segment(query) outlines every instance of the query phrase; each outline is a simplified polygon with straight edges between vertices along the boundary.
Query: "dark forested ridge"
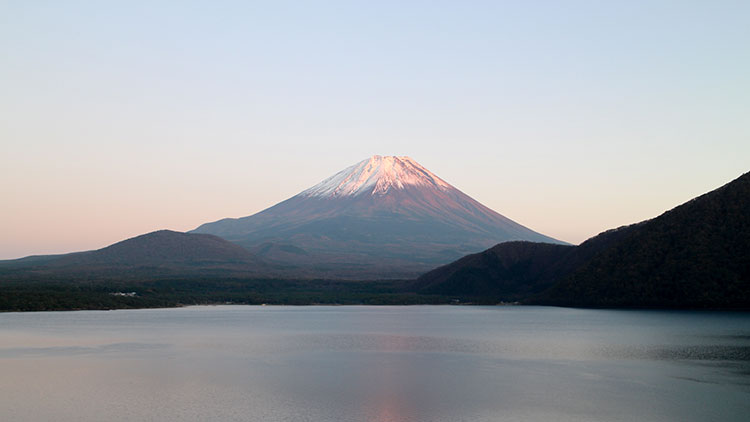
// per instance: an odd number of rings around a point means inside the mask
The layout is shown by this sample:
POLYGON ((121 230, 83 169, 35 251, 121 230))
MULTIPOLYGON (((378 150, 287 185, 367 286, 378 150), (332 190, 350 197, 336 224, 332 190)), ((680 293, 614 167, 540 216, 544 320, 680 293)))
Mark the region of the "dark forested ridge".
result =
POLYGON ((574 306, 683 307, 750 307, 750 172, 716 190, 701 196, 638 226, 622 240, 603 250, 548 291, 533 301, 539 303, 574 306))
POLYGON ((208 278, 197 277, 183 278, 162 278, 92 281, 42 281, 38 280, 4 281, 0 286, 0 311, 104 310, 109 309, 167 307, 207 304, 272 304, 295 305, 329 304, 396 305, 454 303, 454 299, 440 296, 417 294, 408 289, 410 281, 398 280, 371 281, 317 280, 303 280, 223 278, 212 276, 208 278))
POLYGON ((474 297, 495 297, 503 301, 515 301, 527 299, 548 289, 558 281, 582 265, 603 249, 608 247, 624 237, 637 226, 634 225, 608 231, 585 242, 579 246, 558 245, 530 242, 504 242, 483 252, 465 257, 455 262, 436 269, 419 277, 415 285, 416 290, 424 293, 458 295, 474 297))
POLYGON ((417 290, 423 292, 488 297, 495 297, 499 300, 521 300, 526 303, 570 306, 629 307, 750 308, 750 172, 720 188, 692 200, 651 220, 605 232, 576 247, 560 247, 524 242, 503 243, 479 254, 471 255, 423 275, 416 283, 417 290))
POLYGON ((556 266, 562 259, 571 255, 575 248, 574 246, 515 241, 499 244, 483 252, 466 256, 454 262, 431 271, 418 278, 414 288, 419 292, 448 295, 493 296, 508 301, 518 300, 545 289, 555 280, 556 266))

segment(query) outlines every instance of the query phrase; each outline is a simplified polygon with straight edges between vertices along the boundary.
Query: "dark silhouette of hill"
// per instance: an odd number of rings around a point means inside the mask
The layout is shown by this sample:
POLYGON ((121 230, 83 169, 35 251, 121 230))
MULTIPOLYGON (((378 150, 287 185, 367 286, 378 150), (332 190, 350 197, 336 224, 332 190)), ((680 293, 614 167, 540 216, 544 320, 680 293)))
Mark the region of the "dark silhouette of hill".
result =
POLYGON ((600 251, 627 235, 636 226, 629 226, 605 232, 577 246, 517 241, 501 243, 483 252, 470 255, 420 276, 415 284, 417 291, 428 294, 435 294, 469 296, 491 296, 507 301, 521 300, 542 292, 589 260, 600 251))
POLYGON ((193 265, 220 263, 255 264, 262 263, 258 258, 242 247, 216 236, 203 234, 192 234, 166 230, 160 230, 122 241, 98 250, 69 254, 61 257, 50 264, 57 266, 98 265, 123 265, 127 266, 188 264, 193 265))
POLYGON ((622 240, 602 251, 532 302, 571 306, 686 307, 750 307, 750 172, 720 188, 692 200, 640 225, 622 240))
POLYGON ((570 254, 576 247, 571 246, 519 241, 500 243, 485 251, 464 257, 450 264, 438 268, 419 277, 416 284, 417 291, 433 294, 472 296, 491 296, 500 297, 508 301, 525 297, 532 293, 537 293, 547 287, 550 279, 554 280, 554 272, 550 270, 562 259, 570 254))
POLYGON ((424 293, 480 297, 494 297, 500 300, 521 300, 527 303, 570 306, 609 307, 719 307, 750 308, 750 172, 722 187, 692 200, 653 219, 602 233, 575 247, 523 242, 507 242, 426 273, 417 280, 414 288, 424 293))
POLYGON ((58 280, 152 278, 167 275, 206 275, 227 274, 256 275, 260 273, 270 273, 269 266, 260 259, 242 247, 213 235, 184 233, 166 230, 160 230, 122 241, 98 250, 59 255, 23 258, 19 260, 5 261, 0 268, 0 274, 5 279, 29 279, 38 280, 45 279, 58 280))

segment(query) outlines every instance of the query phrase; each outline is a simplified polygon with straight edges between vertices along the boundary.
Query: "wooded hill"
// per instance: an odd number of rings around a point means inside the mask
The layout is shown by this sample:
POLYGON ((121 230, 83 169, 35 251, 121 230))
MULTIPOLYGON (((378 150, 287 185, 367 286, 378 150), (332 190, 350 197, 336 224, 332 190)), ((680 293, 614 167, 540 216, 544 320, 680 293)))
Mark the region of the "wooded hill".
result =
POLYGON ((575 247, 521 242, 503 243, 481 253, 469 256, 421 276, 415 286, 417 291, 425 293, 493 297, 503 300, 519 300, 525 303, 566 306, 617 307, 750 308, 750 172, 727 184, 677 207, 651 220, 605 232, 575 247))

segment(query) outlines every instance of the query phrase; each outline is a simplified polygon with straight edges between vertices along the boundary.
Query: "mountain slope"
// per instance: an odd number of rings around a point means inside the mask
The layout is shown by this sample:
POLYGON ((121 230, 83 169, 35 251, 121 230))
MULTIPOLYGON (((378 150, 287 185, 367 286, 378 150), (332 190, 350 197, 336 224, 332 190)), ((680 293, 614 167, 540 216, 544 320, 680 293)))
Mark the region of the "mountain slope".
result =
POLYGON ((585 242, 579 246, 561 245, 530 242, 507 242, 499 244, 481 253, 470 255, 420 276, 414 286, 417 291, 428 294, 442 294, 468 296, 492 296, 504 301, 515 301, 528 298, 532 295, 540 293, 584 264, 594 256, 629 234, 635 226, 629 226, 605 232, 585 242))
POLYGON ((113 265, 136 266, 186 264, 195 265, 217 263, 231 263, 260 265, 261 261, 244 248, 216 236, 201 234, 194 234, 184 233, 167 230, 160 230, 125 240, 98 250, 65 255, 51 264, 55 266, 96 265, 113 265))
POLYGON ((98 250, 10 261, 0 267, 4 279, 37 279, 68 280, 108 278, 117 279, 161 277, 167 275, 193 276, 230 274, 235 275, 253 275, 269 273, 269 266, 260 259, 240 246, 212 235, 183 233, 166 230, 161 230, 122 241, 98 250))
POLYGON ((505 300, 523 299, 528 303, 569 306, 628 307, 750 307, 750 172, 724 186, 690 201, 651 220, 605 232, 575 247, 568 247, 520 242, 503 243, 480 254, 469 256, 420 276, 415 286, 420 292, 472 296, 487 296, 505 300))
POLYGON ((572 252, 575 246, 513 241, 499 244, 485 251, 464 257, 452 263, 431 271, 419 277, 415 287, 420 293, 469 296, 491 296, 501 298, 505 301, 517 300, 550 286, 546 282, 550 278, 547 274, 554 265, 572 252))
POLYGON ((541 297, 537 302, 582 306, 635 306, 750 307, 750 172, 718 189, 695 199, 642 224, 624 239, 595 257, 541 297))
POLYGON ((471 252, 476 252, 504 240, 526 240, 555 243, 561 242, 535 232, 489 209, 450 185, 408 157, 388 157, 374 156, 342 171, 293 197, 254 215, 237 219, 226 219, 202 225, 192 232, 214 234, 253 250, 262 244, 280 244, 294 246, 300 253, 275 255, 271 246, 264 258, 294 265, 340 268, 346 266, 377 273, 379 268, 384 270, 379 275, 413 275, 471 252))

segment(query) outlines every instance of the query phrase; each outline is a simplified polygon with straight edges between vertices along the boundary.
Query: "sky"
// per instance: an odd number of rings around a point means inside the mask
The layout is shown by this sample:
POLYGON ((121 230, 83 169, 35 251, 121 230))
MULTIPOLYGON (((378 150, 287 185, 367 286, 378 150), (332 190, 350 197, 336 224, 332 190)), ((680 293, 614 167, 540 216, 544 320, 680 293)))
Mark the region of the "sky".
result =
POLYGON ((94 249, 156 229, 190 230, 208 221, 250 215, 275 204, 372 155, 408 155, 451 184, 496 211, 532 229, 575 244, 604 230, 648 219, 750 171, 750 11, 749 1, 311 1, 56 1, 0 0, 0 259, 94 249))

